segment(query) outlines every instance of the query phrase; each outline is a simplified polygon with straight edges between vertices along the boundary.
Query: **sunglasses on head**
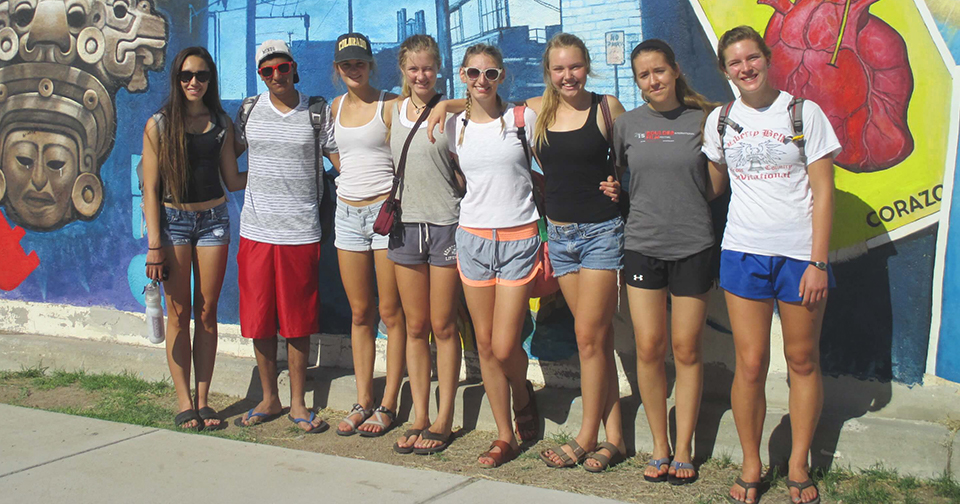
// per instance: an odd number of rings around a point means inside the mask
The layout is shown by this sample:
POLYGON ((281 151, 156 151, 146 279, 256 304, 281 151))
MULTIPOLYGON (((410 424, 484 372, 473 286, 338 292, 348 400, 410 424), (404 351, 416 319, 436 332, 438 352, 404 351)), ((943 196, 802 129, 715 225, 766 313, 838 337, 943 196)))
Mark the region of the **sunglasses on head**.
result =
POLYGON ((278 64, 270 66, 264 66, 260 67, 258 71, 261 76, 265 78, 269 78, 273 75, 275 71, 280 75, 284 75, 290 73, 292 69, 292 62, 283 62, 278 64))
POLYGON ((465 68, 465 74, 469 80, 478 80, 482 73, 488 81, 497 81, 501 75, 503 70, 499 68, 488 68, 483 70, 473 67, 465 68))
POLYGON ((211 71, 207 70, 196 72, 181 70, 178 75, 178 78, 181 83, 188 83, 195 78, 201 83, 205 83, 209 81, 212 75, 211 71))

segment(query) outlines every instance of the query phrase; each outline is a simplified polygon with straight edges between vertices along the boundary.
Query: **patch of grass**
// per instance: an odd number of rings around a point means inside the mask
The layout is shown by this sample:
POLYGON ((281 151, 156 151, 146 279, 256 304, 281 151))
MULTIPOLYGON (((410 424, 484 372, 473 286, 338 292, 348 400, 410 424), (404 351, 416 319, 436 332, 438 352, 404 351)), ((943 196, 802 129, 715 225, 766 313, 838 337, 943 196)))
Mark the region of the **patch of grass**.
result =
POLYGON ((862 476, 866 477, 868 479, 876 481, 887 481, 896 482, 900 480, 900 476, 895 469, 887 469, 881 462, 868 469, 864 469, 860 471, 862 476))
POLYGON ((884 485, 880 485, 868 478, 858 478, 853 486, 845 489, 839 493, 837 500, 849 504, 878 504, 892 502, 892 497, 884 485))
POLYGON ((705 464, 710 464, 714 466, 719 469, 725 469, 736 466, 735 465, 732 460, 732 457, 730 453, 725 451, 721 451, 713 457, 708 460, 705 464))
POLYGON ((564 444, 575 438, 574 436, 568 432, 562 429, 561 429, 556 432, 550 435, 548 438, 551 442, 560 445, 564 444))
POLYGON ((931 481, 931 484, 938 496, 947 498, 954 503, 960 503, 960 484, 954 479, 950 473, 944 471, 941 476, 931 481))
POLYGON ((896 489, 902 492, 908 492, 916 489, 921 486, 921 482, 917 479, 910 476, 906 476, 893 483, 896 489))
POLYGON ((17 371, 7 371, 9 370, 0 371, 0 380, 29 379, 43 377, 47 369, 47 368, 38 363, 35 367, 27 368, 21 366, 21 370, 17 371))

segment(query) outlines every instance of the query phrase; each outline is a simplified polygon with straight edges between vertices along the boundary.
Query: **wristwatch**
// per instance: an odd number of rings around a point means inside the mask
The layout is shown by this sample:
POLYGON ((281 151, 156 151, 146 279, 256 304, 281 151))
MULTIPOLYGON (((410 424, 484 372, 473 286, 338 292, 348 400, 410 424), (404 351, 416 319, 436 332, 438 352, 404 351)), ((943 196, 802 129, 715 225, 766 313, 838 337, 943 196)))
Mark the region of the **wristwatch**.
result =
POLYGON ((809 264, 814 266, 818 269, 822 271, 826 271, 827 269, 827 262, 817 261, 809 261, 809 264))

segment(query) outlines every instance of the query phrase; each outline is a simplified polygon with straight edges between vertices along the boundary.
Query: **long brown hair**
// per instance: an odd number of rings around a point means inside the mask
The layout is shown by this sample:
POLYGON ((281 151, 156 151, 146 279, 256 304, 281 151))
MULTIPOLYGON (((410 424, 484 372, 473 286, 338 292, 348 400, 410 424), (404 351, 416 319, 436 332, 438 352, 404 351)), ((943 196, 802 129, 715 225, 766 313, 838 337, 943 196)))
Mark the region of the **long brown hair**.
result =
POLYGON ((751 40, 755 42, 768 62, 771 60, 772 52, 761 35, 752 27, 745 25, 741 25, 726 31, 721 37, 718 42, 717 55, 718 53, 718 63, 721 70, 726 73, 725 65, 726 61, 724 51, 730 46, 738 42, 746 40, 751 40))
POLYGON ((719 105, 697 92, 688 84, 677 63, 675 53, 667 43, 659 39, 648 39, 636 46, 631 53, 631 67, 636 81, 635 59, 641 54, 647 52, 657 52, 663 55, 668 65, 673 69, 677 76, 675 86, 677 100, 686 107, 702 110, 707 114, 719 105))
POLYGON ((592 76, 591 65, 591 60, 588 49, 582 39, 574 35, 566 33, 558 33, 552 37, 546 46, 542 59, 543 80, 545 85, 545 89, 542 98, 540 114, 538 114, 534 130, 534 144, 539 148, 548 144, 547 135, 547 130, 550 124, 554 122, 560 102, 559 90, 554 87, 550 74, 549 59, 551 50, 562 48, 576 48, 580 50, 585 61, 587 74, 592 76))
MULTIPOLYGON (((487 56, 494 60, 500 69, 504 70, 504 63, 502 54, 498 48, 494 46, 482 43, 478 43, 467 48, 465 52, 461 65, 461 70, 466 67, 467 63, 471 57, 482 54, 487 56)), ((468 85, 466 91, 466 101, 463 122, 457 145, 462 145, 466 126, 470 120, 472 105, 472 98, 470 94, 468 85)), ((501 131, 505 129, 506 125, 501 111, 500 117, 501 131)), ((498 93, 496 97, 498 109, 502 109, 502 100, 498 93)))
POLYGON ((402 87, 400 97, 405 98, 412 96, 412 90, 404 71, 407 56, 412 53, 421 52, 426 52, 433 58, 438 71, 441 61, 440 51, 437 43, 434 38, 428 35, 420 34, 409 36, 400 46, 398 56, 398 60, 401 72, 402 87))
POLYGON ((207 107, 213 122, 217 121, 218 114, 224 113, 219 99, 218 78, 216 66, 209 52, 203 47, 196 46, 183 49, 178 53, 170 70, 170 90, 168 99, 160 111, 164 118, 163 126, 159 131, 159 155, 158 164, 161 183, 165 190, 173 199, 174 203, 179 204, 186 193, 186 183, 190 169, 186 141, 186 109, 187 103, 179 79, 179 74, 186 59, 192 56, 196 56, 204 60, 212 74, 201 102, 207 107))

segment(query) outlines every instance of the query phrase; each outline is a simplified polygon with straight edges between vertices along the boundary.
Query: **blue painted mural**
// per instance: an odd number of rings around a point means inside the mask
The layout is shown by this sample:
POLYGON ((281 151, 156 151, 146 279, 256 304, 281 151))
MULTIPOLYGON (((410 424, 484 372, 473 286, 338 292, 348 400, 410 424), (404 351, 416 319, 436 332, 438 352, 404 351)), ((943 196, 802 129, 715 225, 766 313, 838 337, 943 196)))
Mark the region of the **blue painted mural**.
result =
MULTIPOLYGON (((0 298, 142 311, 146 240, 135 171, 141 149, 143 124, 165 99, 170 60, 183 46, 208 46, 220 69, 222 100, 232 116, 244 97, 264 90, 254 71, 253 51, 262 40, 280 38, 290 42, 299 64, 302 93, 331 97, 343 92, 332 77, 333 42, 342 31, 362 31, 372 39, 378 69, 375 84, 384 89, 399 91, 400 78, 396 63, 398 44, 412 33, 428 33, 439 41, 443 58, 439 85, 448 96, 462 96, 463 90, 455 73, 466 46, 483 41, 500 45, 507 57, 507 81, 500 91, 510 99, 524 99, 543 92, 540 59, 547 39, 561 30, 583 37, 594 59, 590 89, 616 95, 628 110, 643 103, 630 74, 629 63, 607 59, 608 40, 622 40, 627 51, 644 38, 661 37, 675 48, 683 70, 697 89, 719 103, 733 99, 731 89, 716 67, 712 38, 716 31, 772 14, 770 9, 738 18, 734 8, 721 22, 705 14, 714 0, 371 0, 366 2, 314 0, 87 0, 79 3, 0 0, 0 176, 0 298), (25 106, 39 112, 33 116, 15 112, 25 106)), ((840 287, 830 296, 822 344, 824 369, 829 374, 917 383, 923 381, 931 319, 937 212, 929 208, 931 218, 913 234, 884 245, 864 246, 867 238, 840 228, 833 241, 863 248, 862 253, 835 266, 840 287)), ((945 314, 960 298, 960 224, 953 225, 946 265, 938 374, 960 382, 960 319, 945 314)), ((577 353, 568 312, 561 308, 530 320, 526 348, 533 357, 549 360, 567 359, 577 353)), ((350 316, 330 241, 322 251, 323 332, 347 333, 350 316)), ((941 35, 956 56, 960 58, 959 11, 952 0, 926 0, 941 35)), ((219 309, 221 323, 238 323, 237 263, 230 261, 219 309)), ((882 209, 855 190, 837 195, 847 213, 867 216, 882 209)), ((229 201, 230 217, 237 222, 244 195, 236 192, 229 201)), ((713 204, 718 227, 723 227, 724 200, 713 204)), ((232 227, 231 257, 236 254, 238 225, 232 227)), ((960 206, 953 205, 951 222, 960 223, 960 206)), ((884 222, 870 236, 885 235, 884 222)))

